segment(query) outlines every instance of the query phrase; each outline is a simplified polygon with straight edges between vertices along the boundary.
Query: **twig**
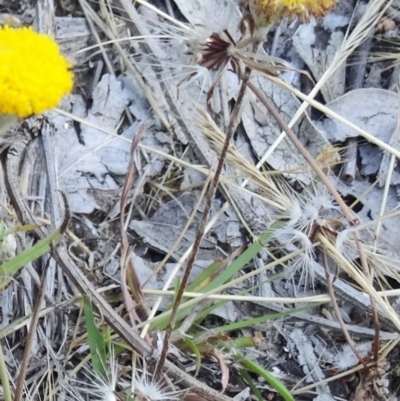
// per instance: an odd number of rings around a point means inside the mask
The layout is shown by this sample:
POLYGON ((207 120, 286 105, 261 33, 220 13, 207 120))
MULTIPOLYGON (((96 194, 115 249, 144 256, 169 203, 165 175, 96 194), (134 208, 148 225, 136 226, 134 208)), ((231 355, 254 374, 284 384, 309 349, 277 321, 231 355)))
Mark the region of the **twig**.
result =
POLYGON ((194 242, 192 251, 189 257, 187 264, 172 310, 169 322, 164 336, 163 347, 159 362, 156 367, 155 376, 157 381, 161 376, 168 351, 169 339, 175 326, 177 312, 185 290, 195 260, 200 246, 201 241, 204 235, 208 217, 215 194, 218 186, 219 180, 231 140, 238 124, 240 117, 240 111, 246 89, 249 79, 251 70, 246 68, 242 81, 241 87, 237 97, 237 100, 230 119, 228 130, 215 173, 208 192, 206 200, 206 204, 204 210, 194 242))
POLYGON ((40 311, 43 301, 46 290, 47 273, 48 267, 48 263, 51 259, 48 259, 42 276, 42 283, 35 303, 28 335, 26 339, 24 354, 21 364, 18 379, 16 384, 16 388, 14 396, 14 401, 20 401, 24 387, 24 383, 29 363, 31 356, 32 346, 33 342, 40 316, 40 311))
POLYGON ((336 315, 336 319, 337 319, 342 329, 343 334, 347 342, 352 350, 354 354, 358 359, 360 363, 362 363, 362 359, 359 354, 354 343, 347 330, 339 309, 336 298, 332 283, 331 275, 329 271, 328 262, 327 256, 325 250, 321 249, 323 256, 323 265, 325 270, 326 276, 326 284, 329 296, 330 296, 332 305, 334 309, 336 315))

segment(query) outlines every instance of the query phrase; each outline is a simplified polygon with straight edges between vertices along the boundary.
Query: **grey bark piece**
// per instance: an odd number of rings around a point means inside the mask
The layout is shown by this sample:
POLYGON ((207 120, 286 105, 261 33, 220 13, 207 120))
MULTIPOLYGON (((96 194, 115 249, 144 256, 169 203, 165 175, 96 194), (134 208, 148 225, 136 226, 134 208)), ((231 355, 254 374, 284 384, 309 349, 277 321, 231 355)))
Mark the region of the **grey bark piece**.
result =
MULTIPOLYGON (((153 248, 164 253, 168 253, 178 238, 190 215, 197 201, 195 193, 185 193, 175 200, 169 202, 158 210, 149 221, 132 220, 129 227, 142 237, 145 243, 149 244, 153 248)), ((225 257, 222 253, 216 249, 217 242, 215 238, 221 237, 223 232, 231 229, 233 216, 227 217, 222 217, 218 225, 212 230, 210 234, 203 239, 198 256, 198 260, 215 260, 225 257)), ((193 221, 181 242, 173 254, 173 258, 178 261, 187 249, 194 241, 200 219, 203 211, 204 203, 202 203, 193 221)), ((212 207, 211 216, 217 211, 220 206, 220 202, 215 200, 212 207)))
MULTIPOLYGON (((313 346, 310 340, 301 329, 294 329, 290 334, 288 340, 294 344, 298 352, 297 359, 306 376, 304 380, 308 383, 314 383, 325 379, 325 376, 320 367, 318 359, 314 352, 313 346)), ((330 390, 328 384, 326 383, 316 387, 318 393, 322 396, 324 401, 333 401, 333 399, 330 395, 330 390)))
MULTIPOLYGON (((144 242, 153 248, 164 253, 168 253, 168 252, 181 232, 182 226, 165 224, 157 222, 148 222, 137 220, 132 220, 129 227, 135 231, 141 238, 142 236, 144 242)), ((172 256, 176 261, 180 258, 195 239, 196 232, 191 230, 192 231, 187 232, 172 256)), ((204 239, 201 244, 202 249, 199 253, 198 259, 212 260, 215 255, 214 251, 216 244, 206 239, 204 239)))
MULTIPOLYGON (((299 27, 293 38, 293 45, 297 52, 301 56, 312 72, 316 81, 320 80, 326 69, 332 62, 343 41, 344 35, 341 31, 336 31, 332 33, 326 44, 321 39, 325 35, 319 35, 315 33, 315 21, 314 23, 304 24, 299 27)), ((345 89, 345 75, 346 69, 345 64, 342 64, 322 88, 321 91, 326 102, 330 102, 343 94, 345 89)))
MULTIPOLYGON (((383 156, 379 171, 379 186, 385 186, 392 158, 394 158, 394 155, 390 155, 387 151, 383 155, 383 156)), ((399 148, 400 144, 400 109, 398 106, 397 122, 396 126, 394 130, 391 138, 388 144, 394 148, 399 148)), ((394 185, 398 185, 400 181, 399 167, 398 160, 395 160, 395 162, 393 165, 393 171, 389 172, 392 173, 390 184, 394 185)), ((400 102, 400 98, 398 95, 398 102, 400 102)))
POLYGON ((336 399, 331 396, 332 395, 326 394, 320 394, 318 395, 312 400, 317 401, 332 401, 336 399))
MULTIPOLYGON (((328 108, 337 113, 362 129, 370 133, 379 139, 389 144, 396 149, 400 148, 398 136, 396 133, 396 128, 399 106, 399 99, 398 94, 388 90, 373 88, 365 88, 351 91, 327 105, 328 108)), ((360 154, 362 161, 362 174, 375 174, 379 171, 379 185, 384 186, 386 179, 389 165, 390 155, 383 153, 382 150, 372 145, 369 145, 360 147, 360 154)), ((329 138, 335 141, 344 141, 346 138, 357 137, 358 133, 343 124, 328 118, 322 122, 321 126, 324 130, 329 138)), ((399 169, 396 162, 391 182, 392 185, 397 185, 400 181, 399 169)))
MULTIPOLYGON (((352 185, 348 186, 340 181, 335 181, 336 188, 344 196, 349 194, 357 198, 361 197, 361 201, 364 206, 357 214, 362 222, 368 222, 379 217, 383 194, 383 189, 375 187, 371 188, 371 184, 364 181, 354 181, 352 185)), ((398 272, 400 268, 398 255, 399 249, 398 234, 400 231, 400 217, 394 217, 388 220, 383 220, 382 222, 377 251, 382 254, 391 258, 390 262, 398 272)), ((398 195, 395 188, 391 187, 388 193, 385 214, 394 211, 398 206, 398 195)), ((371 247, 374 242, 374 231, 377 225, 373 225, 361 231, 362 241, 366 247, 371 247)), ((353 256, 358 258, 358 252, 353 256)))
POLYGON ((78 65, 82 65, 87 56, 86 52, 77 53, 78 51, 88 47, 90 39, 92 34, 85 18, 61 17, 55 17, 55 38, 62 50, 63 54, 67 55, 69 59, 78 65))
POLYGON ((366 175, 377 174, 379 170, 382 160, 382 152, 377 146, 370 144, 366 144, 359 147, 358 150, 360 154, 362 167, 361 168, 361 174, 366 175))
MULTIPOLYGON (((120 184, 115 179, 119 176, 124 176, 131 157, 129 144, 122 139, 131 139, 135 133, 135 128, 124 131, 120 138, 111 136, 87 125, 81 123, 79 136, 69 118, 50 112, 49 116, 56 129, 55 134, 51 139, 55 150, 55 158, 58 164, 58 178, 60 182, 60 187, 66 190, 69 196, 71 211, 75 213, 90 213, 100 208, 110 200, 120 188, 120 184)), ((111 75, 105 75, 93 91, 93 104, 91 109, 87 111, 83 100, 79 95, 70 96, 64 100, 63 106, 67 111, 71 111, 71 104, 73 114, 83 118, 89 123, 106 130, 113 131, 118 124, 122 115, 129 101, 129 95, 124 89, 121 82, 111 75)))

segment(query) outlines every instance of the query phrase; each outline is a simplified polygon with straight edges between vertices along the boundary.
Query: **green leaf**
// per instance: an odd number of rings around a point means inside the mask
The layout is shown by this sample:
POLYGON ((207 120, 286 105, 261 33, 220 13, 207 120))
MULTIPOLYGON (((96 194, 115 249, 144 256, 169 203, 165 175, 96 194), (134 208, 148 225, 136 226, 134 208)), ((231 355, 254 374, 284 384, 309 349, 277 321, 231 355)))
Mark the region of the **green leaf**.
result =
POLYGON ((90 350, 93 367, 94 371, 98 374, 105 378, 106 378, 106 344, 104 339, 101 333, 97 327, 95 323, 93 309, 92 304, 89 298, 85 297, 84 302, 84 312, 90 350))

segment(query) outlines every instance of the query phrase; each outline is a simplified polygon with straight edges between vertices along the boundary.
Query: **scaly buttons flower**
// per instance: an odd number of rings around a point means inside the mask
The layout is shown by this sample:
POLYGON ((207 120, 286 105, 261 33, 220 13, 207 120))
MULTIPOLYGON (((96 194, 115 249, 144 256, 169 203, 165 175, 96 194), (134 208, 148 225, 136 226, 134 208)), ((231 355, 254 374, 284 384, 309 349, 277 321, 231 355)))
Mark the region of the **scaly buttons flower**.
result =
POLYGON ((270 24, 277 24, 283 19, 287 17, 291 20, 298 17, 301 23, 308 22, 312 15, 317 18, 325 15, 336 4, 337 0, 249 0, 250 11, 257 27, 266 26, 270 24))
POLYGON ((63 96, 71 92, 73 85, 73 75, 70 69, 71 65, 68 61, 60 52, 58 44, 49 36, 37 33, 30 27, 12 28, 4 25, 0 30, 0 114, 7 115, 13 115, 24 118, 34 114, 40 114, 58 104, 63 96))

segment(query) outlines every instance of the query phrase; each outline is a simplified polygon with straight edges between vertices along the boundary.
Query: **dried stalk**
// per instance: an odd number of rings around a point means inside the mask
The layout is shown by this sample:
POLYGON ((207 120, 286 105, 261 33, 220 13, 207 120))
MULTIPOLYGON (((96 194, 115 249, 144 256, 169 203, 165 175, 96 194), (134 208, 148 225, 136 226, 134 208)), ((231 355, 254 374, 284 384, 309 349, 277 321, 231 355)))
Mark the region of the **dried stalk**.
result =
MULTIPOLYGON (((296 147, 300 153, 308 163, 328 189, 340 207, 344 215, 348 220, 350 225, 355 226, 359 224, 357 217, 353 213, 351 209, 347 206, 341 196, 318 164, 302 144, 297 137, 272 104, 259 89, 252 82, 248 82, 248 86, 259 99, 276 120, 288 137, 296 147)), ((360 234, 358 230, 354 230, 353 234, 356 242, 360 257, 361 265, 366 278, 370 283, 372 285, 370 272, 366 255, 360 234)), ((375 361, 378 361, 379 345, 379 334, 380 328, 377 309, 375 301, 371 296, 370 298, 373 324, 375 329, 375 338, 373 347, 375 361)))

